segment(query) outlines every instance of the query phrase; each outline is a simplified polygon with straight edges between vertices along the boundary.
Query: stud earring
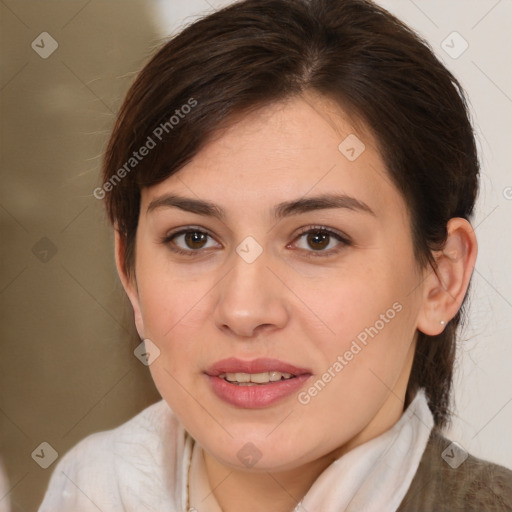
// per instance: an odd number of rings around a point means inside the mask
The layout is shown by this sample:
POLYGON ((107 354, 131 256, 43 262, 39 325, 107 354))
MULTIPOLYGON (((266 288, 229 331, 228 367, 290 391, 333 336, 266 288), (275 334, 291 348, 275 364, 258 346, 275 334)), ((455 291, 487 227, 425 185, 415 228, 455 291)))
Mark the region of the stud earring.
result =
POLYGON ((443 319, 442 321, 441 319, 440 324, 444 326, 446 323, 443 319))

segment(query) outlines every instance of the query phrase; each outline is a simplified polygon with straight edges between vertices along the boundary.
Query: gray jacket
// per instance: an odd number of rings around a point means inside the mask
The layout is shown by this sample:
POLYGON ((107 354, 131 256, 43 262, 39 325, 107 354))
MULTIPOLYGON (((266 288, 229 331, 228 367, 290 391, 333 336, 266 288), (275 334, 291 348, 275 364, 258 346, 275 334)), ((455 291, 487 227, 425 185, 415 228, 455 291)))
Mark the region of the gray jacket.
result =
MULTIPOLYGON (((396 512, 453 512, 458 511, 499 512, 512 511, 512 471, 504 467, 477 458, 470 455, 460 465, 454 464, 450 465, 441 455, 449 446, 452 442, 433 430, 415 476, 407 493, 396 512)), ((446 453, 453 456, 452 449, 446 453)))

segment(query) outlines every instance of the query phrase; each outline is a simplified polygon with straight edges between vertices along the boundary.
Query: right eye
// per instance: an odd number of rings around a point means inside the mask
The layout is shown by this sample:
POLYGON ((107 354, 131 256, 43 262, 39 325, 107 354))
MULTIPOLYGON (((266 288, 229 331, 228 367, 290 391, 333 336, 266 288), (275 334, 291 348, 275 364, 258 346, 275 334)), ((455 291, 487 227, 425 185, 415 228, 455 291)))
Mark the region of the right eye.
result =
POLYGON ((209 249, 218 245, 208 233, 202 230, 193 228, 187 228, 174 233, 171 233, 166 236, 163 241, 172 251, 182 255, 193 256, 205 249, 209 249), (208 239, 213 240, 208 246, 208 239))

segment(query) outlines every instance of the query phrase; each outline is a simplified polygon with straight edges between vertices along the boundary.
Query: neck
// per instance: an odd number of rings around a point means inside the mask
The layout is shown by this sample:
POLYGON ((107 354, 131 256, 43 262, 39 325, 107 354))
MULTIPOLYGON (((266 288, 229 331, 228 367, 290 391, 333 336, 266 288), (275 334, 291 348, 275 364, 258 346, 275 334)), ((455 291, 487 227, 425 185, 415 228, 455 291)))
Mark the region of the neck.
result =
POLYGON ((238 512, 242 510, 246 512, 292 512, 318 477, 335 459, 332 453, 307 465, 282 472, 261 472, 241 471, 228 468, 203 451, 209 482, 213 493, 223 512, 238 512))

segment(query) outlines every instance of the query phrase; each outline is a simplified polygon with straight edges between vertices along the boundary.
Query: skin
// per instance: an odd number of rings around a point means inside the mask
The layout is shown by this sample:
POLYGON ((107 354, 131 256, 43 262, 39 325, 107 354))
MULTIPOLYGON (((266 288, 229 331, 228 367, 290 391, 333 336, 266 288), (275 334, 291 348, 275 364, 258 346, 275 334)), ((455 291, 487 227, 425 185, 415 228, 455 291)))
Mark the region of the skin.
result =
POLYGON ((464 219, 450 219, 447 250, 435 254, 439 269, 420 268, 414 257, 409 215, 403 198, 390 180, 372 133, 327 99, 310 93, 251 113, 225 129, 176 174, 157 185, 143 190, 136 242, 135 278, 129 278, 122 267, 124 246, 118 236, 116 250, 119 273, 132 304, 139 335, 156 343, 162 354, 149 368, 162 396, 205 451, 206 468, 215 497, 225 512, 291 511, 322 471, 336 458, 389 429, 401 417, 415 346, 417 329, 434 336, 443 330, 440 320, 450 321, 461 305, 476 258, 476 242, 472 228, 464 219), (299 403, 296 393, 265 409, 242 409, 226 403, 213 394, 204 372, 214 362, 233 356, 248 360, 259 357, 272 357, 312 371, 313 375, 301 390, 307 390, 349 347, 359 333, 376 322, 397 301, 403 308, 307 405, 299 403), (278 203, 337 192, 364 202, 374 213, 350 208, 327 208, 295 214, 276 220, 271 213, 278 203), (210 201, 226 211, 223 220, 166 206, 147 207, 167 194, 210 201), (324 249, 298 230, 319 225, 348 237, 351 244, 344 244, 331 235, 324 249), (348 134, 356 134, 366 148, 355 161, 349 161, 337 147, 348 134), (247 236, 252 236, 264 250, 254 262, 246 263, 235 250, 247 236), (249 441, 261 451, 261 459, 250 470, 240 462, 236 453, 249 441), (212 235, 190 246, 183 235, 163 243, 166 236, 187 227, 212 235), (175 246, 195 254, 191 256, 178 255, 170 249, 175 246))

